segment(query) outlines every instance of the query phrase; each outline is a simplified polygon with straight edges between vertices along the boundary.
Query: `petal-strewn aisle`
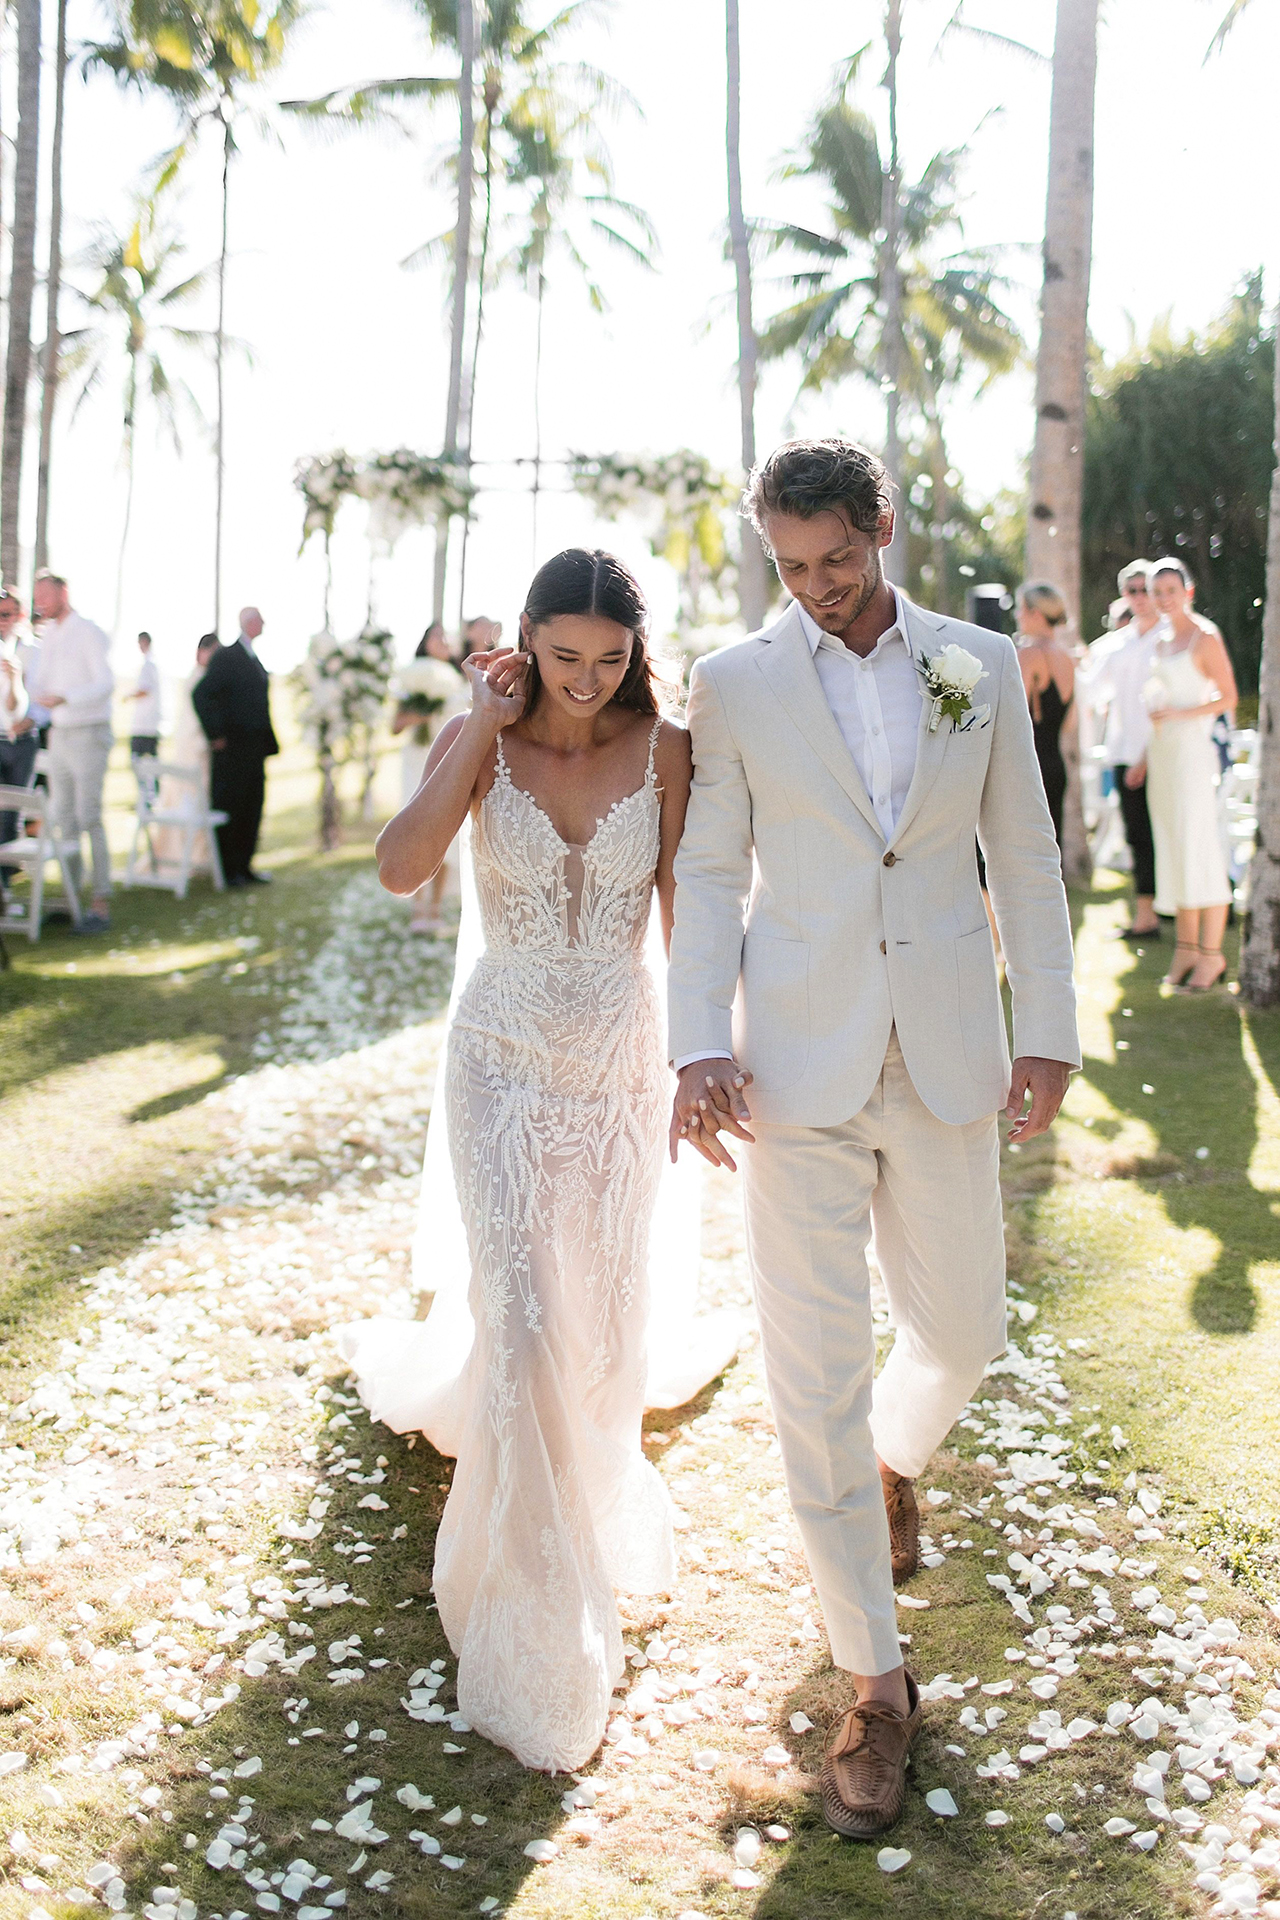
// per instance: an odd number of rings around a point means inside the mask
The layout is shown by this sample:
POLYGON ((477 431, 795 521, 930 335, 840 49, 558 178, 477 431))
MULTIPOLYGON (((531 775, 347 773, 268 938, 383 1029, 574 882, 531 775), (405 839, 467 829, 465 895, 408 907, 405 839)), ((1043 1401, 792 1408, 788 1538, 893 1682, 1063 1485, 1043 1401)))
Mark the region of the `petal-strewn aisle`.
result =
MULTIPOLYGON (((901 1625, 929 1704, 909 1814, 889 1848, 854 1850, 825 1835, 809 1792, 839 1695, 826 1670, 821 1624, 786 1506, 755 1346, 696 1406, 654 1421, 649 1443, 682 1509, 682 1583, 669 1604, 629 1612, 630 1676, 598 1761, 581 1781, 531 1778, 477 1740, 452 1708, 451 1665, 429 1598, 430 1543, 447 1487, 449 1464, 370 1425, 346 1384, 325 1329, 364 1310, 409 1311, 407 1253, 447 969, 446 950, 405 961, 401 911, 361 875, 335 897, 334 930, 258 1050, 262 1065, 206 1103, 230 1144, 203 1182, 174 1199, 173 1224, 120 1265, 84 1277, 79 1327, 27 1382, 0 1429, 0 1916, 58 1916, 91 1904, 165 1920, 256 1914, 630 1916, 1016 1915, 1280 1914, 1280 1710, 1272 1620, 1182 1543, 1158 1478, 1101 1406, 1072 1405, 1059 1370, 1066 1356, 1029 1301, 1018 1303, 1018 1341, 922 1487, 929 1531, 925 1571, 902 1598, 901 1625)), ((734 1194, 726 1182, 708 1193, 705 1289, 718 1302, 746 1293, 734 1194)))

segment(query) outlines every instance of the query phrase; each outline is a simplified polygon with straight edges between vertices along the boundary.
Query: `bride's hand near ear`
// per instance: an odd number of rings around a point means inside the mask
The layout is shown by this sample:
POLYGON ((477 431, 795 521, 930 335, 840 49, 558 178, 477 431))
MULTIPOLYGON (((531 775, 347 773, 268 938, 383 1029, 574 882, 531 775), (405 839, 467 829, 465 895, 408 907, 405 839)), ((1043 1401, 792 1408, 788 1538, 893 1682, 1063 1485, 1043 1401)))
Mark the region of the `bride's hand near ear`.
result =
POLYGON ((495 734, 520 718, 525 706, 529 654, 508 649, 472 653, 462 664, 472 690, 472 716, 481 721, 492 724, 495 734))

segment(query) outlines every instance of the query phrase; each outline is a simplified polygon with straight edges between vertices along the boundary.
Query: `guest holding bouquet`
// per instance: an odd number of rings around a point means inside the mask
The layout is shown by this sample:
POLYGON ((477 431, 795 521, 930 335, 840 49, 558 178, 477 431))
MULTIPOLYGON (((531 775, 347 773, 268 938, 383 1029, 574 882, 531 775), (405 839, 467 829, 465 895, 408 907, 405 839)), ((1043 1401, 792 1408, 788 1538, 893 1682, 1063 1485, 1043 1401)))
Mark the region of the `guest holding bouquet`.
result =
MULTIPOLYGON (((416 648, 414 657, 393 676, 389 689, 396 704, 391 730, 395 735, 406 735, 401 751, 401 807, 407 805, 419 787, 431 745, 445 724, 470 706, 466 679, 452 661, 442 624, 433 621, 416 648)), ((414 894, 409 932, 426 936, 437 936, 443 931, 442 906, 447 885, 456 872, 456 853, 452 852, 430 881, 414 894)))

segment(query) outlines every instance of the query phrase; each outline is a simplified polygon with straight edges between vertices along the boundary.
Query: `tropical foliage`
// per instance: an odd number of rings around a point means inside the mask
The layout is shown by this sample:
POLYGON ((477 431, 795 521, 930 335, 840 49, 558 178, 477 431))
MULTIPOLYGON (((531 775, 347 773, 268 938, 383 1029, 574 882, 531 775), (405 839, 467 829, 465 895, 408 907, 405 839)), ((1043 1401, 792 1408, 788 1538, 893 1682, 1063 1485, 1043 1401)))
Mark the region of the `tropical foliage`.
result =
POLYGON ((679 625, 682 631, 698 627, 709 614, 704 601, 708 589, 726 585, 733 565, 730 528, 741 486, 698 453, 684 450, 665 456, 571 454, 568 471, 573 488, 604 518, 615 519, 630 515, 642 521, 652 552, 672 565, 680 579, 679 625))
POLYGON ((465 470, 403 448, 361 460, 342 450, 298 461, 293 479, 304 500, 303 548, 314 533, 321 533, 327 541, 332 535, 338 511, 345 498, 360 498, 370 506, 370 538, 390 548, 407 528, 429 523, 440 508, 451 515, 466 511, 474 492, 465 470))
POLYGON ((1178 555, 1198 581, 1197 605, 1221 626, 1242 688, 1257 688, 1267 537, 1266 501, 1274 460, 1274 329, 1263 314, 1261 273, 1251 276, 1217 321, 1201 332, 1177 337, 1164 322, 1112 364, 1096 366, 1087 414, 1084 524, 1085 632, 1099 632, 1118 568, 1134 556, 1178 555))
MULTIPOLYGON (((757 244, 791 266, 783 282, 793 299, 760 326, 762 358, 794 357, 802 368, 801 389, 820 390, 851 377, 881 388, 885 355, 887 257, 882 219, 887 170, 872 117, 849 98, 855 61, 831 101, 818 113, 803 149, 783 166, 781 180, 815 183, 827 203, 824 227, 756 221, 757 244)), ((899 252, 895 264, 901 320, 897 393, 907 409, 906 425, 927 449, 931 475, 930 512, 939 530, 951 519, 951 488, 945 433, 946 403, 966 379, 984 383, 1018 365, 1024 349, 1017 326, 1002 304, 1005 284, 991 250, 963 248, 960 180, 966 150, 960 146, 936 153, 916 180, 901 187, 899 252)), ((946 579, 939 553, 934 569, 946 579)))

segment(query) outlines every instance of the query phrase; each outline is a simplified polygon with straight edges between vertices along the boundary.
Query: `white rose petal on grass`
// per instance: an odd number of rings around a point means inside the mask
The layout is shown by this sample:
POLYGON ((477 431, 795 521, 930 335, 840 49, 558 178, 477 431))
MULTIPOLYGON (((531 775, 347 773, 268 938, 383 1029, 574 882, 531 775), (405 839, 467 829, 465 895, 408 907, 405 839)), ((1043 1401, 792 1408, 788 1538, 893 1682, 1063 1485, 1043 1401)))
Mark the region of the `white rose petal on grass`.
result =
POLYGON ((738 1830, 735 1840, 734 1859, 738 1867, 750 1869, 755 1867, 763 1850, 761 1836, 754 1828, 745 1827, 738 1830))
POLYGON ((931 1507, 940 1507, 949 1503, 952 1498, 951 1491, 934 1488, 929 1488, 926 1493, 926 1499, 931 1507))
POLYGON ((459 1871, 466 1863, 465 1858, 446 1854, 441 1854, 439 1862, 441 1866, 451 1871, 459 1871))
POLYGON ((538 1838, 529 1842, 523 1850, 524 1856, 540 1864, 547 1863, 556 1858, 560 1850, 556 1842, 546 1838, 538 1838))
POLYGON ((930 1791, 926 1796, 926 1805, 933 1814, 943 1817, 955 1817, 959 1810, 952 1794, 946 1788, 939 1788, 930 1791))
POLYGON ((804 1712, 796 1712, 790 1716, 789 1724, 791 1731, 797 1735, 801 1735, 808 1731, 813 1729, 814 1724, 804 1712))
POLYGON ((1008 1823, 1011 1817, 1005 1810, 995 1809, 987 1812, 984 1817, 985 1824, 990 1827, 1001 1827, 1008 1823))
POLYGON ((1045 1816, 1045 1824, 1053 1834, 1060 1834, 1065 1831, 1066 1822, 1059 1814, 1052 1812, 1045 1816))
POLYGON ((884 1847, 877 1853, 877 1866, 883 1873, 892 1874, 898 1872, 909 1864, 913 1857, 909 1849, 894 1847, 884 1847))
POLYGON ((761 1756, 761 1760, 764 1765, 774 1767, 782 1767, 791 1764, 792 1756, 788 1750, 780 1745, 775 1744, 766 1748, 761 1756))
POLYGON ((1130 1844, 1144 1852, 1149 1852, 1158 1844, 1159 1834, 1155 1829, 1133 1833, 1130 1844))
POLYGON ((449 1826, 455 1826, 461 1823, 463 1813, 460 1806, 455 1806, 450 1810, 440 1815, 440 1823, 449 1826))
POLYGON ((20 1751, 10 1751, 0 1755, 0 1777, 20 1770, 27 1765, 29 1756, 24 1752, 20 1751))
POLYGON ((734 1869, 731 1878, 731 1883, 737 1890, 749 1890, 759 1887, 762 1883, 762 1878, 758 1873, 746 1868, 739 1867, 734 1869))
POLYGON ((694 1752, 694 1766, 697 1771, 707 1773, 713 1771, 720 1762, 721 1756, 717 1750, 711 1749, 704 1749, 694 1752))
POLYGON ((1121 1837, 1134 1833, 1136 1829, 1134 1823, 1115 1815, 1104 1824, 1103 1831, 1111 1837, 1121 1837))

